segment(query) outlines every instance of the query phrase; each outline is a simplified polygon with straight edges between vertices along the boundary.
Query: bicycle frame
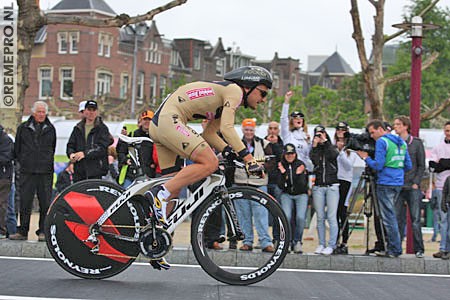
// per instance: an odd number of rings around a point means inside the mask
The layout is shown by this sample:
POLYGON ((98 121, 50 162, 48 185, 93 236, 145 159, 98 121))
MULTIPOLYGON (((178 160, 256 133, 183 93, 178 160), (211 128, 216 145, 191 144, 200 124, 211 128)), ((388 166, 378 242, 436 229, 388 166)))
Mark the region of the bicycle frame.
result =
MULTIPOLYGON (((176 227, 182 223, 208 196, 213 193, 216 188, 223 186, 224 175, 212 174, 185 200, 170 214, 167 220, 168 228, 166 229, 170 234, 174 231, 176 227)), ((95 224, 101 227, 107 219, 125 203, 133 197, 137 195, 142 195, 152 187, 156 185, 162 184, 173 177, 165 177, 163 178, 159 178, 142 181, 137 180, 131 184, 121 196, 109 206, 95 224)))
MULTIPOLYGON (((168 227, 166 230, 171 233, 205 200, 209 196, 214 193, 222 193, 221 196, 225 193, 227 197, 222 197, 227 217, 232 231, 234 235, 241 236, 242 232, 237 221, 237 216, 234 208, 227 194, 224 186, 225 178, 223 174, 212 174, 206 178, 198 188, 185 200, 169 215, 167 221, 168 227)), ((172 176, 149 179, 145 174, 137 178, 104 212, 96 222, 94 227, 101 227, 111 215, 113 215, 121 206, 132 198, 138 195, 143 196, 145 192, 154 186, 162 184, 172 178, 172 176)), ((140 171, 139 153, 138 149, 142 141, 151 140, 148 138, 130 138, 119 134, 120 138, 129 144, 129 155, 140 171)))

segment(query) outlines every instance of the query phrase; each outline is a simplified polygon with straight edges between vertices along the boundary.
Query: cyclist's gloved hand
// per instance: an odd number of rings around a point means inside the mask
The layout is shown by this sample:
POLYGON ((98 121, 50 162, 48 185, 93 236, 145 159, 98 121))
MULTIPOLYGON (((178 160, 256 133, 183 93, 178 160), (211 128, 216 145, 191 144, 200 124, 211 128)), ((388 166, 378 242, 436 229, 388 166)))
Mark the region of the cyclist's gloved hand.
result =
POLYGON ((254 159, 250 160, 251 161, 246 162, 246 170, 249 175, 253 175, 257 176, 264 177, 264 166, 260 164, 254 159))
POLYGON ((222 153, 223 158, 228 162, 231 163, 235 160, 239 160, 239 158, 235 152, 232 149, 228 144, 223 150, 222 153))

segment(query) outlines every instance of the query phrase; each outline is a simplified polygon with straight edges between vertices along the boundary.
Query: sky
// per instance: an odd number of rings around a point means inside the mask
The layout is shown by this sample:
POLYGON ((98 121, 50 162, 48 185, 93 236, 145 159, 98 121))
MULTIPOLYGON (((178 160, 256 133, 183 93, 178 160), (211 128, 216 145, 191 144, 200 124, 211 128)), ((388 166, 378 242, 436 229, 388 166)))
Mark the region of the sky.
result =
MULTIPOLYGON (((157 15, 154 19, 160 33, 167 39, 182 38, 194 38, 208 41, 214 46, 220 36, 225 47, 239 48, 242 53, 255 56, 257 60, 271 60, 277 51, 280 58, 292 57, 300 60, 300 70, 307 70, 307 59, 309 55, 331 55, 337 50, 356 72, 360 71, 360 66, 355 42, 351 37, 353 30, 350 13, 350 0, 188 0, 187 3, 157 15)), ((126 13, 132 16, 139 14, 143 14, 152 9, 171 1, 169 0, 105 0, 117 14, 126 13)), ((385 9, 385 34, 392 34, 398 30, 391 26, 403 22, 404 6, 410 4, 411 0, 386 0, 385 9)), ((368 0, 358 0, 366 48, 370 55, 370 43, 373 32, 373 18, 375 10, 368 0)), ((57 4, 60 0, 41 0, 41 9, 47 10, 57 4)), ((440 0, 438 7, 450 7, 450 0, 440 0)), ((392 42, 401 40, 396 39, 392 42)))

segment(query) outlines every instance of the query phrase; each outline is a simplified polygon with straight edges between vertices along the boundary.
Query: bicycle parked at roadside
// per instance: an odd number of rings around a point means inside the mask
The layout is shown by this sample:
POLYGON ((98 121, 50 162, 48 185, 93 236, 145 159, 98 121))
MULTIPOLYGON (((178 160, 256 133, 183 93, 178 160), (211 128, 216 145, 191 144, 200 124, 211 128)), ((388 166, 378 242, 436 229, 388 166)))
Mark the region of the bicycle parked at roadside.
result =
MULTIPOLYGON (((219 167, 219 172, 209 176, 192 188, 191 195, 183 201, 179 201, 167 219, 167 229, 159 226, 150 206, 143 194, 153 186, 162 184, 172 177, 163 177, 150 179, 141 173, 127 189, 111 182, 99 180, 85 180, 69 186, 55 198, 50 207, 45 222, 45 232, 48 249, 55 260, 64 270, 78 277, 89 279, 101 279, 113 276, 125 270, 141 254, 151 259, 163 258, 172 248, 172 232, 194 212, 191 224, 191 243, 193 252, 200 266, 211 276, 217 280, 231 285, 247 285, 256 283, 268 277, 280 266, 288 252, 290 236, 288 222, 281 208, 273 197, 253 187, 239 187, 225 188, 225 177, 219 167), (240 227, 233 202, 240 199, 257 202, 265 208, 272 217, 275 231, 280 233, 273 237, 275 252, 269 253, 255 250, 251 252, 239 252, 235 250, 219 251, 208 249, 206 241, 206 226, 214 212, 224 209, 226 217, 226 225, 230 234, 229 240, 243 240, 244 236, 240 227)), ((128 144, 130 156, 140 170, 138 150, 142 142, 151 139, 145 137, 133 138, 121 135, 120 139, 128 144)), ((245 167, 242 163, 235 161, 235 167, 245 167)), ((220 165, 226 169, 228 162, 222 161, 220 165)))

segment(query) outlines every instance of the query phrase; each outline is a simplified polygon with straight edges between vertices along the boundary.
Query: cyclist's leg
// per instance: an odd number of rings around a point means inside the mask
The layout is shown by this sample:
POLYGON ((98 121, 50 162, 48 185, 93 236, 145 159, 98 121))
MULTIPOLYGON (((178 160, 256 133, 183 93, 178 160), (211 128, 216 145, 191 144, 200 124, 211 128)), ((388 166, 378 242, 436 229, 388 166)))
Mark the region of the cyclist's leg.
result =
POLYGON ((218 160, 211 148, 201 136, 188 126, 177 120, 175 124, 171 114, 161 115, 159 117, 158 126, 153 123, 150 126, 149 132, 155 143, 158 155, 159 163, 163 174, 168 174, 178 170, 180 166, 177 166, 178 157, 183 157, 191 159, 194 163, 185 167, 172 178, 161 186, 153 187, 148 193, 149 198, 153 199, 155 213, 160 220, 165 224, 167 201, 177 195, 181 188, 198 181, 213 173, 218 168, 218 160))

